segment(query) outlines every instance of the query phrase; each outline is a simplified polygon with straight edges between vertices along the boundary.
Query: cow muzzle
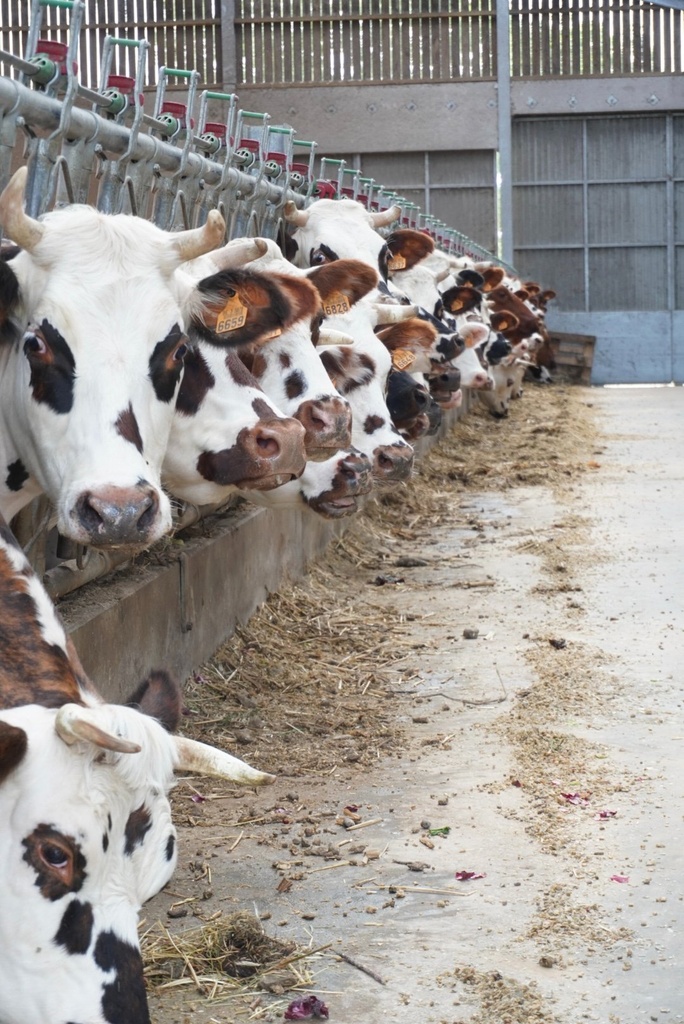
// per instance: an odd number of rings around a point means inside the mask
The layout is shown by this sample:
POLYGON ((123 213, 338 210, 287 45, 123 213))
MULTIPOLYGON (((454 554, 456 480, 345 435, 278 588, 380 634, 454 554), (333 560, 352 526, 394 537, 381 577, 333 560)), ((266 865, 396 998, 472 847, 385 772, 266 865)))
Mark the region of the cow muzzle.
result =
POLYGON ((373 454, 373 476, 376 481, 386 483, 394 483, 408 480, 411 475, 414 455, 413 450, 409 445, 389 445, 376 448, 373 454))
POLYGON ((74 539, 95 547, 144 546, 156 540, 161 533, 160 493, 149 483, 143 481, 133 487, 108 486, 82 492, 75 502, 71 512, 75 532, 74 539))
POLYGON ((311 509, 326 518, 333 519, 341 518, 355 513, 360 507, 361 499, 372 490, 372 469, 370 461, 365 455, 359 452, 350 452, 339 460, 332 487, 321 494, 307 499, 307 503, 311 509))
POLYGON ((294 416, 305 428, 304 444, 309 458, 321 449, 325 451, 324 457, 329 457, 332 451, 348 448, 351 442, 351 410, 349 404, 341 397, 332 397, 316 400, 307 400, 301 403, 294 416))
POLYGON ((283 418, 270 421, 262 421, 255 427, 245 432, 240 440, 242 467, 248 469, 243 478, 236 482, 241 489, 252 490, 269 490, 302 476, 306 463, 306 455, 304 443, 305 433, 301 423, 293 418, 283 418))

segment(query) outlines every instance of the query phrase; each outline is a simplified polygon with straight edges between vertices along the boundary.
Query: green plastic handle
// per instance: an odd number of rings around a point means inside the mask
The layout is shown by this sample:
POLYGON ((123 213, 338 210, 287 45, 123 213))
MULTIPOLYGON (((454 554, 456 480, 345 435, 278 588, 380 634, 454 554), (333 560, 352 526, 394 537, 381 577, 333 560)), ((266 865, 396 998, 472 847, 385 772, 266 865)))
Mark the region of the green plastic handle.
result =
POLYGON ((235 98, 235 94, 228 94, 219 92, 207 91, 205 94, 208 99, 229 100, 229 101, 235 98))
POLYGON ((39 0, 39 6, 50 7, 66 8, 70 9, 76 6, 76 2, 73 0, 39 0))
POLYGON ((123 38, 112 37, 108 37, 110 42, 117 45, 121 46, 134 47, 139 47, 146 41, 142 40, 135 40, 123 38))
POLYGON ((312 148, 318 145, 316 141, 295 140, 294 142, 295 146, 312 148))
POLYGON ((184 78, 191 78, 197 72, 178 69, 169 68, 165 68, 165 75, 170 76, 184 78))
POLYGON ((242 118, 251 118, 264 120, 270 116, 265 113, 258 113, 246 111, 242 111, 242 118))
POLYGON ((270 132, 274 134, 282 134, 287 135, 293 133, 294 129, 275 126, 270 126, 270 132))

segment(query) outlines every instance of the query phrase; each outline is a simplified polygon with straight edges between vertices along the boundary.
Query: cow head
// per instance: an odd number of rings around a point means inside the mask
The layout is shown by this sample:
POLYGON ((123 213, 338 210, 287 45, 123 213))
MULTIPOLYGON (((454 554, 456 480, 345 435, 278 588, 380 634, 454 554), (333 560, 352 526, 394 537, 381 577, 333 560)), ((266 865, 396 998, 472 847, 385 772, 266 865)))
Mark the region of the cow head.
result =
POLYGON ((303 210, 298 210, 293 202, 287 203, 284 209, 285 218, 297 228, 291 240, 292 260, 299 267, 314 267, 343 258, 359 259, 373 267, 383 280, 387 279, 388 263, 391 258, 388 245, 377 229, 394 223, 401 211, 397 205, 383 212, 370 212, 360 203, 347 198, 338 200, 319 199, 303 210))
MULTIPOLYGON (((137 930, 138 909, 170 879, 176 860, 176 841, 167 794, 177 767, 198 768, 197 746, 208 754, 207 761, 222 753, 192 743, 172 737, 157 720, 135 708, 107 704, 89 708, 67 703, 58 709, 29 705, 0 712, 0 873, 3 880, 0 892, 0 1017, 4 1024, 63 1024, 67 1021, 95 1024, 149 1024, 137 930)), ((140 698, 144 710, 150 710, 147 693, 140 698)))
POLYGON ((216 246, 224 236, 224 220, 213 210, 202 229, 170 234, 135 216, 108 216, 82 205, 56 210, 38 221, 24 215, 22 202, 25 172, 17 172, 0 199, 0 220, 21 248, 5 267, 17 282, 13 300, 7 286, 0 288, 0 340, 2 427, 0 434, 0 499, 7 519, 42 490, 55 502, 60 532, 77 541, 102 546, 150 544, 170 529, 170 502, 161 487, 160 475, 188 344, 187 332, 196 318, 202 324, 213 310, 217 343, 227 347, 245 340, 228 328, 235 318, 234 296, 215 276, 204 289, 180 269, 183 263, 216 246))

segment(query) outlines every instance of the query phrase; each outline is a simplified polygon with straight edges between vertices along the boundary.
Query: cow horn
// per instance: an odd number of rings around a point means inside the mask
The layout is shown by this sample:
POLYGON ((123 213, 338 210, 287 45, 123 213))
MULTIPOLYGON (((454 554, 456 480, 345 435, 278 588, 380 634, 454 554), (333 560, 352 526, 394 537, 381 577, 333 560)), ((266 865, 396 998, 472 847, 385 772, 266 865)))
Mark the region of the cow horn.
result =
POLYGON ((0 221, 3 225, 5 234, 17 245, 29 252, 33 251, 43 237, 45 226, 25 213, 23 202, 28 170, 25 166, 17 170, 0 196, 0 221))
POLYGON ((176 770, 194 771, 201 774, 220 777, 242 785, 257 786, 273 783, 276 777, 252 768, 244 762, 223 751, 206 744, 183 737, 174 736, 178 760, 176 770))
POLYGON ((374 304, 374 308, 376 312, 376 325, 391 324, 401 322, 417 315, 418 311, 418 307, 412 304, 408 305, 374 304))
POLYGON ((347 346, 354 346, 354 338, 344 332, 321 326, 319 333, 319 339, 318 346, 342 345, 347 346))
POLYGON ((298 209, 294 201, 290 200, 284 205, 283 214, 285 220, 296 225, 298 227, 305 227, 308 221, 310 211, 302 209, 298 209))
POLYGON ((383 211, 378 211, 370 213, 371 223, 376 229, 381 227, 388 226, 398 219, 401 213, 401 207, 395 203, 393 206, 383 211))
POLYGON ((88 709, 76 704, 65 704, 58 710, 55 721, 55 730, 62 740, 68 745, 72 745, 78 740, 89 742, 103 749, 124 753, 137 753, 142 749, 139 744, 127 740, 123 738, 109 734, 95 723, 93 712, 88 709))
POLYGON ((219 269, 229 269, 241 267, 266 255, 269 249, 268 240, 261 238, 239 238, 231 241, 221 248, 211 253, 210 257, 219 269))
POLYGON ((435 283, 438 284, 445 280, 451 273, 451 269, 447 266, 440 270, 435 273, 435 283))
POLYGON ((177 253, 181 262, 185 262, 207 253, 221 245, 225 237, 226 225, 223 217, 218 210, 211 210, 204 225, 198 228, 186 230, 173 235, 173 247, 177 253))

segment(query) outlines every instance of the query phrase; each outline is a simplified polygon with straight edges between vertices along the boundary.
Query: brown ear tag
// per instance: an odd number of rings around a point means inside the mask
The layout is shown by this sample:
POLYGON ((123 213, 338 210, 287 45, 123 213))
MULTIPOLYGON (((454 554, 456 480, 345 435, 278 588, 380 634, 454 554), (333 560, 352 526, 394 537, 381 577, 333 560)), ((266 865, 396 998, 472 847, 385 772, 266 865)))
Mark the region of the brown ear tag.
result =
POLYGON ((398 254, 391 257, 387 264, 388 270, 400 270, 405 269, 407 261, 403 255, 398 254))
POLYGON ((396 349, 391 352, 392 358, 392 364, 395 369, 402 370, 407 370, 415 362, 416 356, 408 350, 402 349, 396 349))
POLYGON ((215 330, 219 334, 228 333, 243 327, 247 319, 247 308, 242 302, 238 294, 236 294, 227 299, 225 306, 218 313, 215 330))
POLYGON ((322 302, 323 313, 327 316, 331 316, 348 312, 350 309, 350 303, 348 297, 341 292, 337 291, 329 294, 322 302))

